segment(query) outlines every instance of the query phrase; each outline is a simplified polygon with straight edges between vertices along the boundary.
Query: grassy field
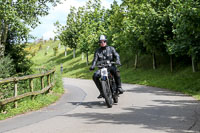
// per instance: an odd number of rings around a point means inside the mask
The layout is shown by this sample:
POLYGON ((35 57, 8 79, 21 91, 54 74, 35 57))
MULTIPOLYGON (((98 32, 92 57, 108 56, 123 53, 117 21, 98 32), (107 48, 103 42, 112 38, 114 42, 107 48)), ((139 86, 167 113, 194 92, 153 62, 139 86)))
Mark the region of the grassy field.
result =
MULTIPOLYGON (((192 66, 187 66, 181 67, 177 69, 172 73, 169 69, 169 65, 167 65, 159 66, 158 69, 154 70, 152 68, 148 67, 141 67, 137 69, 132 68, 133 64, 134 63, 128 62, 126 65, 125 61, 121 63, 123 64, 123 66, 119 68, 121 73, 121 78, 123 83, 129 83, 138 84, 157 87, 164 88, 184 93, 192 96, 196 98, 196 99, 200 99, 200 72, 193 73, 191 67, 192 66)), ((87 79, 91 79, 93 72, 89 72, 89 66, 86 65, 86 58, 85 56, 83 60, 82 58, 82 54, 78 49, 76 52, 76 58, 73 58, 73 54, 71 49, 68 49, 68 53, 66 57, 64 53, 64 48, 62 45, 58 50, 56 57, 53 52, 53 47, 54 47, 58 46, 59 42, 55 42, 51 41, 44 45, 42 50, 40 50, 38 54, 34 57, 33 58, 34 63, 39 66, 43 65, 44 67, 51 66, 53 65, 60 73, 61 66, 63 66, 63 70, 62 77, 81 78, 87 79), (46 56, 45 54, 47 46, 51 46, 50 47, 46 56)), ((91 63, 93 56, 93 55, 89 55, 89 60, 91 63)), ((152 62, 146 62, 148 64, 152 62)), ((121 57, 123 57, 122 54, 121 57)))

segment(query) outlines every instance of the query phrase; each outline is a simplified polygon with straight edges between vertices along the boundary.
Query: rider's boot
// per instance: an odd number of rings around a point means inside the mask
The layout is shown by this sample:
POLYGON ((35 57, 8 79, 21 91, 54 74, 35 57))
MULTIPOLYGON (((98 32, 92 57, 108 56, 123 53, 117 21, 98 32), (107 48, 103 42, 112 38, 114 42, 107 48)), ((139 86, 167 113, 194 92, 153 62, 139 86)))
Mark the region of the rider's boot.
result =
POLYGON ((122 89, 121 84, 121 80, 119 76, 117 76, 116 79, 116 83, 119 94, 123 94, 125 91, 122 89))
POLYGON ((95 78, 93 75, 93 79, 100 93, 100 95, 96 98, 100 99, 98 98, 103 98, 103 94, 101 84, 98 78, 95 78))
POLYGON ((97 87, 100 93, 101 94, 97 97, 98 99, 103 98, 103 93, 101 85, 101 83, 97 83, 97 87))
POLYGON ((119 94, 122 94, 126 91, 124 90, 120 87, 118 87, 118 90, 119 94))
POLYGON ((98 99, 103 98, 103 94, 99 93, 101 94, 97 97, 98 99))
POLYGON ((102 89, 100 89, 102 87, 97 87, 99 90, 100 94, 97 98, 99 98, 97 99, 103 98, 103 94, 102 89))

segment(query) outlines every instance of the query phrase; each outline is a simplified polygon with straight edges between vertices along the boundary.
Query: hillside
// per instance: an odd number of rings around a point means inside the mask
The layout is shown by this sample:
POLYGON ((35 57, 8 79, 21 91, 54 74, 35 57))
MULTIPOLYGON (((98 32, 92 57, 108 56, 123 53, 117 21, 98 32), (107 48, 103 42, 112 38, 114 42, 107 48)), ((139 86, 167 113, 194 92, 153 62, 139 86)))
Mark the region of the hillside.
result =
MULTIPOLYGON (((131 57, 126 55, 121 55, 120 54, 123 66, 119 68, 121 73, 121 78, 123 83, 127 83, 138 84, 157 87, 164 88, 184 93, 192 96, 200 100, 200 72, 193 73, 191 66, 183 65, 178 65, 174 72, 170 72, 169 64, 159 65, 157 69, 153 70, 151 67, 151 62, 149 59, 149 55, 143 56, 139 68, 135 69, 133 68, 134 56, 131 57)), ((56 71, 61 71, 61 66, 63 67, 63 71, 62 76, 64 77, 79 78, 91 79, 93 72, 89 72, 89 66, 86 65, 86 57, 83 58, 80 50, 76 50, 76 58, 73 58, 73 50, 67 48, 67 56, 65 56, 65 50, 64 46, 60 45, 60 46, 55 57, 54 53, 53 48, 59 46, 59 41, 49 41, 43 44, 41 49, 32 59, 36 66, 33 67, 41 66, 46 67, 52 66, 56 67, 56 71), (47 51, 47 47, 49 47, 48 49, 47 51)), ((91 62, 94 55, 89 55, 89 61, 91 62)))

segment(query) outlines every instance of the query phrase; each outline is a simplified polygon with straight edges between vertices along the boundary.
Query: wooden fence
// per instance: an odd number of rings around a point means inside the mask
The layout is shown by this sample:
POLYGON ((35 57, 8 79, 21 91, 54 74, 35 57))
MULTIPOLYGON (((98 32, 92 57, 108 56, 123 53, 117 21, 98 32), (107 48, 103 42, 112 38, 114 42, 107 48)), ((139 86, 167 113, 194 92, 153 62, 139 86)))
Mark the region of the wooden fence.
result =
MULTIPOLYGON (((13 90, 14 96, 4 99, 0 100, 0 106, 2 106, 6 104, 11 102, 15 102, 15 106, 17 109, 17 100, 30 96, 33 96, 44 93, 48 91, 53 87, 55 83, 54 81, 54 77, 55 69, 54 69, 52 70, 51 70, 41 74, 29 75, 21 77, 8 78, 6 79, 0 80, 0 85, 10 83, 14 84, 14 86, 13 90), (25 89, 30 89, 30 92, 28 92, 18 95, 18 81, 29 80, 29 86, 26 87, 28 88, 22 88, 25 89), (39 90, 35 90, 34 92, 34 88, 33 79, 35 79, 36 78, 40 78, 41 89, 39 90), (45 75, 47 77, 46 84, 47 84, 45 87, 44 82, 45 82, 44 79, 45 75)), ((0 94, 0 95, 4 95, 2 94, 0 94)), ((0 89, 2 89, 1 87, 0 89)))

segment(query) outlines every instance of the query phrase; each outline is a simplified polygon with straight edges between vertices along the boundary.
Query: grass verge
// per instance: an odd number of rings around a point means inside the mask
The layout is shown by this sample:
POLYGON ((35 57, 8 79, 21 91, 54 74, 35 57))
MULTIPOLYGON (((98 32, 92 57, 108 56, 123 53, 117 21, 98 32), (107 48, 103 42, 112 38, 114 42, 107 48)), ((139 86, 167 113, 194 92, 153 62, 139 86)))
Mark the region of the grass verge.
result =
POLYGON ((192 96, 199 100, 200 100, 200 72, 192 73, 190 67, 183 68, 183 69, 172 73, 165 67, 158 68, 157 70, 145 69, 140 68, 135 70, 130 68, 123 68, 122 66, 121 71, 121 73, 122 81, 126 83, 138 84, 143 85, 156 87, 169 89, 174 91, 181 92, 188 95, 192 96))
POLYGON ((55 86, 51 89, 50 93, 46 93, 35 96, 33 100, 29 97, 22 99, 18 101, 18 108, 14 108, 14 103, 10 103, 4 106, 1 110, 0 116, 0 120, 3 120, 17 115, 32 111, 37 110, 38 110, 49 105, 53 103, 59 99, 63 93, 64 92, 62 84, 61 75, 58 73, 55 74, 56 78, 56 82, 55 86))

